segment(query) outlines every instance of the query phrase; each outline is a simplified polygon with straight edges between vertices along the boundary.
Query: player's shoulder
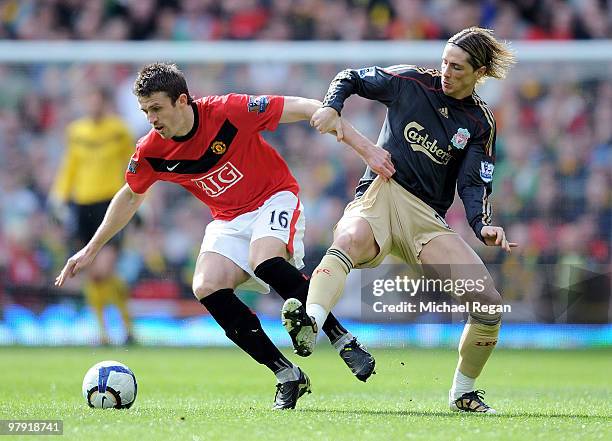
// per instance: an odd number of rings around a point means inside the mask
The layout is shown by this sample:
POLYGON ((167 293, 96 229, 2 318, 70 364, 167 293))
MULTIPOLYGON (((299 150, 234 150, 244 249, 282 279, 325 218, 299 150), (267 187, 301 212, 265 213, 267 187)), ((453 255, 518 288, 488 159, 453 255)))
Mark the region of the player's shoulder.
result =
POLYGON ((474 115, 480 121, 482 125, 490 130, 495 130, 496 126, 495 116, 493 112, 487 103, 474 91, 471 97, 474 103, 473 109, 474 115))
POLYGON ((149 152, 156 150, 157 146, 163 143, 163 139, 153 128, 149 132, 137 140, 136 145, 136 150, 142 153, 149 152))
POLYGON ((246 103, 247 95, 235 93, 230 93, 222 95, 211 95, 207 96, 196 102, 203 111, 215 114, 220 112, 227 113, 232 111, 235 107, 246 103))
POLYGON ((241 102, 247 99, 248 95, 237 93, 229 93, 222 95, 210 95, 205 97, 200 100, 203 106, 211 106, 213 107, 218 106, 222 106, 233 103, 237 102, 241 102))
POLYGON ((224 98, 228 95, 209 95, 196 100, 194 102, 198 108, 205 108, 218 106, 223 104, 227 100, 224 98))
POLYGON ((383 71, 395 76, 408 78, 425 79, 432 79, 441 76, 441 72, 435 69, 426 68, 414 65, 408 64, 399 64, 381 68, 383 71))
POLYGON ((213 109, 216 110, 215 114, 221 114, 228 118, 234 117, 239 118, 243 118, 245 114, 254 115, 258 115, 264 113, 272 105, 276 107, 284 98, 283 96, 269 95, 252 95, 237 93, 228 93, 230 94, 209 97, 209 110, 213 109))
POLYGON ((75 133, 80 131, 89 129, 92 125, 92 120, 88 117, 83 117, 72 121, 66 126, 66 130, 69 134, 71 133, 75 133))

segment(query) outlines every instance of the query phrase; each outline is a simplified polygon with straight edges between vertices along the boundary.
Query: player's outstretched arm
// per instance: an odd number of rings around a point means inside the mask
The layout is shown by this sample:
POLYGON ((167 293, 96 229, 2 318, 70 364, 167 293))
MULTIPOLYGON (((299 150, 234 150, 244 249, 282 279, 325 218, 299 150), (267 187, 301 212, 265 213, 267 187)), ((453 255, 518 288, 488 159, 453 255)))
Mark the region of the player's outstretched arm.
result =
POLYGON ((391 159, 391 154, 381 147, 375 144, 353 127, 346 119, 340 117, 340 122, 342 126, 343 136, 343 141, 348 145, 355 150, 358 155, 362 158, 371 169, 385 180, 390 179, 395 172, 395 168, 391 159))
POLYGON ((310 120, 313 114, 320 108, 322 103, 317 100, 300 97, 286 96, 284 99, 284 105, 282 114, 279 123, 288 123, 306 120, 310 120))
POLYGON ((321 108, 322 103, 317 100, 298 97, 285 97, 284 107, 280 122, 285 123, 303 120, 310 120, 311 125, 316 127, 323 133, 331 133, 336 135, 338 141, 342 140, 354 149, 364 160, 370 167, 375 172, 385 179, 389 179, 395 171, 390 154, 386 151, 373 143, 360 133, 349 123, 345 120, 338 118, 333 119, 333 126, 327 131, 323 131, 313 123, 313 119, 323 111, 331 110, 336 117, 338 116, 337 112, 333 109, 329 108, 321 108))
POLYGON ((88 244, 69 259, 55 281, 56 286, 61 287, 67 279, 74 277, 81 269, 85 268, 91 264, 102 247, 118 232, 125 226, 134 215, 144 199, 145 194, 138 194, 133 192, 126 183, 114 196, 107 210, 104 218, 93 237, 88 244))

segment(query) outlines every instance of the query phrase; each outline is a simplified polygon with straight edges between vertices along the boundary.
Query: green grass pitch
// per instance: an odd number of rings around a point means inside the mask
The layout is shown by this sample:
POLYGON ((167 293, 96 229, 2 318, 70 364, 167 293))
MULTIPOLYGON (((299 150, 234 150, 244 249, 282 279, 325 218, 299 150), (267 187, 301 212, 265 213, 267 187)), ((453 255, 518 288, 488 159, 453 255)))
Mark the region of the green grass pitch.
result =
MULTIPOLYGON (((0 348, 0 419, 60 419, 64 421, 64 436, 44 439, 83 440, 255 440, 450 440, 612 440, 612 351, 608 349, 564 351, 497 350, 476 386, 487 391, 487 402, 501 412, 496 416, 452 413, 447 409, 446 396, 456 361, 456 351, 419 349, 373 350, 377 360, 377 374, 364 384, 354 378, 335 353, 321 344, 316 353, 304 360, 290 354, 311 377, 313 393, 300 399, 296 411, 270 411, 275 388, 273 375, 236 349, 131 347, 125 348, 0 348), (131 366, 139 383, 138 399, 130 410, 109 410, 89 409, 81 395, 81 381, 89 366, 106 359, 114 359, 131 366)), ((9 436, 6 440, 29 438, 9 436)))

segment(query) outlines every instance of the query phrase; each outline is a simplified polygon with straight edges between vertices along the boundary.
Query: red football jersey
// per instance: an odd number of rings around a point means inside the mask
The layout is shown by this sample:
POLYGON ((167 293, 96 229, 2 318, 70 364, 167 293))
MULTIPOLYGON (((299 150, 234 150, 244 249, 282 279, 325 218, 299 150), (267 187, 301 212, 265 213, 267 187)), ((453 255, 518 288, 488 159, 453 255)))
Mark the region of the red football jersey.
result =
POLYGON ((297 195, 300 189, 283 158, 262 138, 260 131, 265 129, 273 131, 278 125, 284 107, 284 98, 280 96, 254 96, 235 94, 220 96, 211 96, 197 100, 192 105, 196 116, 193 129, 186 136, 164 139, 153 129, 139 141, 126 172, 126 182, 135 193, 143 193, 155 182, 159 180, 174 182, 185 188, 210 207, 214 219, 230 220, 242 214, 255 210, 274 194, 281 191, 290 191, 297 195))

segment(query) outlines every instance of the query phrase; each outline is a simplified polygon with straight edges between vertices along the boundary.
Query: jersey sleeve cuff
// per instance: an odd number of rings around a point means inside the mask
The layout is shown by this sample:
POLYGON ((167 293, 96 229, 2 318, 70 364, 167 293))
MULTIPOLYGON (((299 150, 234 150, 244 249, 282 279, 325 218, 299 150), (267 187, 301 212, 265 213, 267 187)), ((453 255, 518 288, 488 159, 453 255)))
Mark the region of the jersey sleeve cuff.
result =
POLYGON ((482 242, 486 244, 481 233, 481 230, 484 225, 484 223, 480 220, 479 219, 473 227, 473 230, 477 238, 482 242))
POLYGON ((340 117, 341 115, 341 111, 343 106, 339 103, 331 102, 329 103, 323 103, 322 107, 326 107, 333 108, 337 112, 340 117))

